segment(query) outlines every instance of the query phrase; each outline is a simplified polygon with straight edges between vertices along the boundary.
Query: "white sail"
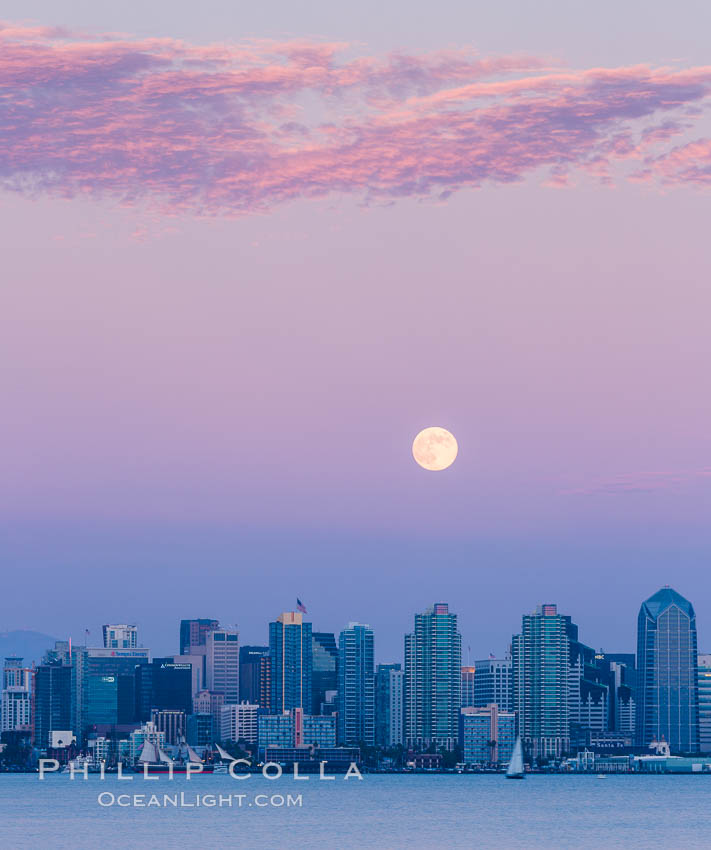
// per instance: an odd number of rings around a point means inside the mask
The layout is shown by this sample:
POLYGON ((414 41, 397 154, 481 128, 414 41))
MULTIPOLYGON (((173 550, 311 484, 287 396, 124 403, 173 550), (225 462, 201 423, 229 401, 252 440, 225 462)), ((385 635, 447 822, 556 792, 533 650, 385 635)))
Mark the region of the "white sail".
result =
POLYGON ((173 763, 173 761, 160 747, 158 751, 159 759, 161 762, 169 764, 173 763))
POLYGON ((226 751, 218 744, 216 742, 215 746, 219 756, 223 760, 232 762, 236 759, 226 751))
POLYGON ((202 763, 202 759, 198 755, 188 744, 187 747, 188 758, 191 763, 202 763))
POLYGON ((521 739, 519 736, 516 741, 509 765, 506 773, 507 777, 514 777, 519 778, 524 776, 524 770, 523 753, 521 739))
POLYGON ((145 741, 142 748, 138 761, 142 763, 154 763, 158 760, 157 756, 156 749, 153 743, 149 741, 145 741))

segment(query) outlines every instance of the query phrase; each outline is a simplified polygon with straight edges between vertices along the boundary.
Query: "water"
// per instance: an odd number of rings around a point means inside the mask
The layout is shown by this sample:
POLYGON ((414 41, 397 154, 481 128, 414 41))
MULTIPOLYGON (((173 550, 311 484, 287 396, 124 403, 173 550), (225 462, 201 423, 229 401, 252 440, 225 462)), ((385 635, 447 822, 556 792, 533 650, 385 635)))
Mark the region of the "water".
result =
POLYGON ((710 848, 711 844, 711 778, 691 776, 608 776, 602 781, 593 776, 532 776, 517 782, 491 775, 366 775, 362 781, 295 781, 290 776, 271 782, 257 775, 241 782, 224 775, 152 781, 119 782, 115 776, 71 782, 67 775, 54 775, 40 782, 37 775, 0 775, 0 843, 9 850, 40 847, 139 850, 169 850, 190 847, 243 847, 252 850, 280 847, 351 850, 357 848, 428 850, 468 848, 567 848, 710 848), (101 807, 97 802, 98 793, 125 794, 174 794, 184 791, 186 802, 194 802, 195 794, 246 794, 242 807, 146 808, 101 807), (302 795, 302 807, 257 807, 256 796, 302 795))

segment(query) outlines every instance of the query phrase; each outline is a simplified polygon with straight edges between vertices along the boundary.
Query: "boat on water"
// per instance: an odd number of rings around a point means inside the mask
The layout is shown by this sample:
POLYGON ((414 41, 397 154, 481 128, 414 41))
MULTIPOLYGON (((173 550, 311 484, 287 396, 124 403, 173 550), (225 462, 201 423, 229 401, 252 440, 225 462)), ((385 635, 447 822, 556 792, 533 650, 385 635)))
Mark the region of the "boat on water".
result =
POLYGON ((506 773, 506 778, 511 779, 524 779, 525 775, 523 757, 523 750, 520 735, 516 741, 510 762, 509 763, 506 773))
POLYGON ((134 770, 138 773, 161 774, 183 774, 188 772, 188 765, 202 764, 202 773, 212 773, 214 769, 212 763, 205 763, 189 745, 181 745, 178 757, 174 760, 169 756, 158 746, 151 742, 145 741, 134 770))

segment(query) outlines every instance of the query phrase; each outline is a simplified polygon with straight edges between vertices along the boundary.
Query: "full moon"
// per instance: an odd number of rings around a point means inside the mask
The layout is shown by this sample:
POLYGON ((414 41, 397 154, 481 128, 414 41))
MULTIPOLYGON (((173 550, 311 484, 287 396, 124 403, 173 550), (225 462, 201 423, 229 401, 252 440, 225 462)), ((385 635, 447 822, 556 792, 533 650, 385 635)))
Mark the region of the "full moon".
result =
POLYGON ((458 444, 452 433, 442 427, 428 427, 419 432, 413 442, 412 449, 413 457, 418 464, 425 469, 433 471, 440 471, 449 467, 455 461, 458 451, 458 444))

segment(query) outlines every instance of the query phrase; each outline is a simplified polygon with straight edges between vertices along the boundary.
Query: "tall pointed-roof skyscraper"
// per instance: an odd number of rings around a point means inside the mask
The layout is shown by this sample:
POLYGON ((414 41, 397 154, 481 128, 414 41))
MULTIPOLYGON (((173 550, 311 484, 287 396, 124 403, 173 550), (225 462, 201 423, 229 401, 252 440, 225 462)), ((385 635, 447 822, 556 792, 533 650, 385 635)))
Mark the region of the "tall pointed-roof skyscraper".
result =
POLYGON ((666 738, 672 752, 697 752, 699 748, 699 726, 697 668, 697 637, 695 613, 692 604, 668 585, 642 603, 638 617, 637 678, 638 688, 637 735, 639 746, 646 746, 654 739, 666 738))

